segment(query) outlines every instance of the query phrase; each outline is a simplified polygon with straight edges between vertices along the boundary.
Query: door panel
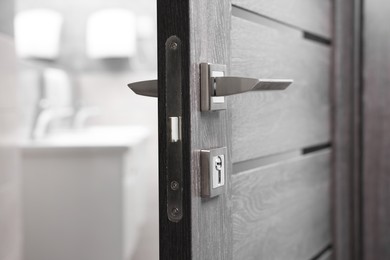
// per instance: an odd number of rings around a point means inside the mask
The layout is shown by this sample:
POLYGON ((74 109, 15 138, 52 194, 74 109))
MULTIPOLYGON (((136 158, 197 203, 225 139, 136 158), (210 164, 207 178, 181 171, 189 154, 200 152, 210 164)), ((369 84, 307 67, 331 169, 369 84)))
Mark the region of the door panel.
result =
POLYGON ((285 23, 312 33, 318 34, 326 38, 331 37, 331 0, 298 0, 300 1, 285 0, 233 0, 232 4, 259 14, 285 23))
POLYGON ((290 2, 286 0, 233 0, 233 6, 230 0, 173 0, 158 2, 159 60, 158 97, 159 101, 159 132, 160 258, 164 260, 220 260, 261 259, 300 260, 319 259, 331 245, 330 230, 330 156, 331 152, 330 121, 331 104, 329 99, 331 55, 330 0, 307 0, 290 2), (200 112, 200 63, 226 64, 228 76, 280 79, 293 79, 294 83, 285 91, 250 92, 227 97, 227 111, 200 112), (227 146, 225 168, 225 183, 222 194, 212 198, 201 198, 202 176, 200 151, 227 146), (181 84, 168 84, 169 62, 166 58, 167 48, 176 47, 165 43, 173 35, 180 39, 181 63, 181 84), (176 222, 167 218, 167 193, 182 192, 182 218, 176 222), (170 158, 180 158, 183 166, 181 189, 174 190, 168 181, 171 173, 177 169, 170 158), (182 139, 172 144, 170 137, 170 117, 181 117, 182 139), (171 104, 166 99, 175 91, 180 93, 182 107, 168 115, 167 111, 171 104), (182 154, 167 155, 168 146, 182 145, 182 154))
POLYGON ((265 259, 269 260, 278 259, 292 260, 297 259, 311 259, 330 244, 330 215, 329 192, 330 176, 329 172, 330 152, 325 151, 285 161, 233 175, 232 180, 232 199, 233 207, 232 211, 233 229, 233 259, 265 259))
POLYGON ((294 149, 326 143, 330 141, 330 103, 329 99, 330 59, 330 48, 326 45, 304 39, 297 30, 280 30, 232 16, 231 43, 231 74, 245 77, 262 78, 290 78, 295 81, 286 91, 262 92, 251 92, 229 97, 228 104, 231 115, 233 152, 233 162, 241 161, 294 149))

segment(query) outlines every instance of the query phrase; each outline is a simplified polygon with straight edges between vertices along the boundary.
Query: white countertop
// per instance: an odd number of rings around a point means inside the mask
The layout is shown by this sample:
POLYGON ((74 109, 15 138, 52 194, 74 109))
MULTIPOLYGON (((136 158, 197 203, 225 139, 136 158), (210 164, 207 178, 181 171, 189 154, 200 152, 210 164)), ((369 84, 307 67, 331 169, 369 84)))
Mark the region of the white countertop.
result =
POLYGON ((86 148, 129 148, 145 140, 150 135, 150 131, 148 128, 140 126, 112 126, 108 127, 90 127, 85 129, 75 130, 71 130, 49 134, 43 138, 39 139, 35 139, 23 140, 20 144, 21 150, 42 149, 86 148))

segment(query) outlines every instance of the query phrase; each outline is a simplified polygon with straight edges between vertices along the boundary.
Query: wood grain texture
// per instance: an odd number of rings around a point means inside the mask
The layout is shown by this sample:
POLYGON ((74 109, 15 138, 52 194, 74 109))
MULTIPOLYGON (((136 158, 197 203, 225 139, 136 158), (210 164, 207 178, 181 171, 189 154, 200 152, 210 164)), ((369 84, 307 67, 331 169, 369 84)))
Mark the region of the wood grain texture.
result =
POLYGON ((359 23, 360 1, 350 0, 335 0, 334 5, 334 35, 333 68, 332 101, 334 108, 332 112, 332 128, 333 150, 332 159, 333 163, 332 178, 332 216, 333 252, 335 260, 358 260, 362 257, 360 241, 362 237, 361 231, 360 184, 360 169, 362 148, 360 139, 361 133, 361 122, 360 113, 361 107, 360 78, 361 72, 359 68, 360 64, 360 27, 359 23))
POLYGON ((320 35, 327 38, 331 38, 331 0, 301 0, 297 1, 287 0, 232 0, 233 4, 258 13, 265 16, 275 19, 294 26, 309 32, 320 35))
MULTIPOLYGON (((232 218, 241 219, 240 214, 251 214, 264 199, 256 200, 246 212, 232 207, 232 178, 252 179, 262 189, 249 189, 253 184, 246 185, 241 189, 271 200, 267 203, 275 202, 274 206, 264 211, 269 227, 275 231, 268 240, 250 248, 265 247, 264 253, 265 259, 276 259, 279 248, 269 249, 269 241, 276 243, 286 240, 280 246, 292 252, 294 257, 300 256, 309 258, 317 254, 330 242, 329 227, 328 183, 329 179, 329 153, 319 153, 324 155, 319 158, 315 156, 305 156, 306 163, 301 164, 289 161, 280 164, 284 171, 276 170, 271 166, 260 168, 262 173, 254 174, 255 170, 232 176, 232 163, 265 155, 273 154, 309 145, 329 142, 329 69, 330 49, 326 46, 303 40, 296 31, 293 35, 256 24, 241 20, 242 27, 236 26, 231 30, 230 22, 235 23, 240 18, 230 17, 231 2, 222 0, 212 1, 180 1, 173 4, 164 3, 159 5, 159 84, 160 170, 160 259, 249 259, 258 258, 257 252, 246 250, 237 250, 233 254, 233 248, 241 248, 240 244, 234 240, 232 218), (185 218, 175 225, 166 221, 166 204, 164 200, 166 186, 164 157, 166 133, 165 110, 165 93, 170 87, 165 85, 163 43, 166 38, 174 34, 183 40, 183 57, 190 56, 187 64, 183 64, 183 105, 184 187, 185 218), (289 93, 259 93, 255 98, 250 93, 229 98, 229 109, 225 111, 206 113, 200 113, 199 62, 227 64, 232 73, 239 72, 238 76, 265 77, 291 77, 298 79, 297 87, 289 93), (225 193, 213 199, 205 200, 200 198, 200 149, 228 146, 225 193), (257 143, 236 153, 233 161, 232 155, 236 150, 235 145, 241 142, 234 139, 234 135, 242 137, 244 142, 252 143, 247 127, 240 124, 247 122, 261 121, 263 124, 255 124, 251 130, 256 135, 260 133, 263 138, 253 140, 257 143), (281 203, 283 199, 292 201, 295 196, 307 203, 290 206, 283 210, 287 215, 275 215, 274 209, 286 204, 281 203), (280 133, 288 133, 283 127, 293 129, 289 139, 301 138, 299 142, 285 138, 280 142, 280 133), (296 215, 300 217, 298 223, 302 229, 296 230, 289 218, 296 215), (302 124, 303 133, 294 131, 292 118, 302 124), (263 190, 264 184, 255 180, 259 177, 270 182, 269 188, 263 190), (257 112, 271 105, 267 113, 256 117, 257 112), (272 191, 275 186, 284 191, 280 197, 272 191), (242 62, 237 63, 233 56, 236 50, 242 51, 235 57, 242 62), (240 31, 240 36, 235 39, 229 34, 240 31), (297 239, 285 238, 292 231, 297 239), (318 116, 313 123, 308 119, 312 115, 318 116), (231 48, 231 43, 242 44, 237 48, 231 48), (256 105, 255 109, 248 109, 248 105, 256 105), (286 124, 280 124, 283 119, 290 121, 286 124), (304 166, 315 164, 315 169, 304 166), (189 36, 185 31, 188 24, 189 36), (267 146, 259 149, 259 144, 267 146), (244 257, 239 256, 237 252, 241 252, 244 257), (290 113, 294 109, 299 112, 290 113)), ((263 234, 256 231, 264 226, 253 225, 242 238, 253 237, 256 242, 263 234)), ((256 215, 254 222, 263 220, 256 215)))
POLYGON ((285 91, 265 92, 252 92, 228 97, 228 109, 231 114, 231 119, 233 131, 233 162, 241 161, 313 145, 329 142, 330 138, 330 103, 329 99, 331 51, 329 47, 305 40, 299 36, 234 17, 232 18, 230 75, 246 77, 282 79, 293 79, 294 83, 285 91))
POLYGON ((390 111, 389 107, 390 101, 390 54, 390 29, 389 25, 390 7, 390 2, 383 0, 373 0, 364 2, 364 85, 364 107, 363 114, 364 118, 363 135, 364 154, 363 157, 363 192, 363 223, 364 259, 375 260, 390 259, 390 155, 390 111))
MULTIPOLYGON (((201 149, 206 149, 225 146, 230 147, 226 112, 216 113, 201 113, 199 99, 199 66, 200 62, 228 63, 229 59, 230 27, 230 2, 221 0, 215 1, 185 1, 180 0, 167 3, 158 2, 159 60, 159 147, 160 162, 159 167, 160 177, 159 181, 160 191, 160 259, 164 260, 185 259, 192 259, 201 260, 205 259, 228 260, 232 258, 231 243, 231 219, 229 203, 230 178, 232 169, 231 163, 226 165, 226 193, 213 199, 205 200, 200 198, 200 162, 199 153, 201 149), (184 171, 183 192, 184 218, 178 223, 169 222, 166 217, 166 165, 164 160, 165 156, 166 131, 167 127, 165 119, 166 115, 165 93, 170 89, 165 83, 165 55, 164 44, 167 38, 172 35, 177 35, 182 41, 183 77, 183 159, 184 171), (214 33, 209 33, 209 28, 213 28, 214 33)), ((231 161, 229 151, 227 161, 231 161)))
POLYGON ((247 260, 264 259, 270 260, 277 259, 310 259, 317 254, 330 243, 330 203, 329 199, 330 171, 330 151, 324 151, 261 168, 255 169, 232 176, 233 228, 233 247, 234 259, 243 259, 247 260))
POLYGON ((334 250, 330 249, 328 250, 322 254, 321 255, 320 257, 315 259, 316 260, 331 260, 335 259, 333 257, 333 251, 334 250))
POLYGON ((205 0, 192 0, 190 9, 191 33, 190 38, 191 52, 190 69, 191 73, 189 102, 191 109, 191 171, 190 171, 192 187, 192 260, 202 260, 206 259, 221 260, 227 260, 232 259, 232 235, 230 197, 230 179, 232 170, 231 159, 231 126, 227 124, 228 120, 226 111, 206 113, 200 113, 200 102, 199 63, 206 62, 228 64, 229 60, 230 30, 230 1, 220 0, 213 1, 205 0), (199 150, 204 149, 217 148, 227 146, 229 151, 227 156, 225 193, 210 200, 201 199, 200 195, 201 187, 199 150))

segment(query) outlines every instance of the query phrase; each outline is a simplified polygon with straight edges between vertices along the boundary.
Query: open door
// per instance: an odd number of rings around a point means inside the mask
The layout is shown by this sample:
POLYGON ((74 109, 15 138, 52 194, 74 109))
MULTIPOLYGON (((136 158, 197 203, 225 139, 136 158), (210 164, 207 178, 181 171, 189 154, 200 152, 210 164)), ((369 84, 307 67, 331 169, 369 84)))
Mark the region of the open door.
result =
POLYGON ((331 32, 332 0, 289 1, 285 0, 173 0, 158 2, 158 81, 129 84, 135 93, 158 97, 159 133, 160 260, 273 259, 331 259, 330 199, 330 163, 331 145, 330 122, 331 32))

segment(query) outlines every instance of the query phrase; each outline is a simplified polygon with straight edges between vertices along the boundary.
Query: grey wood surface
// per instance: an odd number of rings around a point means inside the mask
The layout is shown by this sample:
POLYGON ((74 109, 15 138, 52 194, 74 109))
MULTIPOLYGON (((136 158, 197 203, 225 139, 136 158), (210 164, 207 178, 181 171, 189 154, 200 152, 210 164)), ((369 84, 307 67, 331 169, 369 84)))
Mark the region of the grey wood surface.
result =
POLYGON ((330 249, 328 250, 322 254, 319 258, 315 259, 316 260, 333 260, 333 251, 334 250, 330 249))
POLYGON ((205 0, 190 0, 190 19, 191 23, 190 41, 191 49, 190 72, 191 128, 191 144, 192 148, 191 161, 191 168, 192 188, 192 260, 199 260, 211 259, 216 260, 227 260, 232 259, 232 235, 230 197, 230 178, 232 170, 231 160, 230 127, 227 123, 227 112, 205 113, 200 112, 200 102, 199 63, 204 62, 211 62, 225 64, 229 63, 230 25, 230 1, 220 0, 213 1, 205 0), (226 181, 224 194, 209 200, 201 199, 200 194, 201 188, 199 150, 204 149, 214 148, 227 146, 229 150, 227 158, 226 181))
POLYGON ((360 240, 362 236, 361 231, 360 187, 361 147, 361 123, 360 112, 361 108, 360 77, 360 43, 359 38, 361 29, 359 23, 360 1, 352 0, 335 0, 334 5, 334 25, 333 44, 334 48, 333 57, 334 64, 333 69, 332 100, 333 108, 333 130, 332 134, 333 144, 332 197, 332 231, 334 260, 358 260, 362 257, 360 240))
POLYGON ((298 1, 284 0, 232 0, 233 4, 258 13, 262 15, 266 16, 303 29, 304 30, 320 35, 327 38, 331 38, 331 0, 302 0, 298 1))
POLYGON ((260 168, 237 174, 232 177, 233 231, 233 249, 234 259, 243 259, 247 260, 264 259, 270 260, 277 259, 310 259, 330 244, 330 200, 329 196, 330 174, 330 152, 327 150, 260 168))
POLYGON ((363 158, 363 244, 364 259, 375 260, 390 259, 390 138, 390 73, 390 28, 389 24, 390 8, 390 2, 385 0, 364 1, 364 31, 363 35, 364 47, 364 78, 363 135, 363 145, 364 149, 363 158))
POLYGON ((280 30, 246 21, 236 17, 231 17, 231 1, 199 1, 191 0, 190 5, 190 58, 191 170, 188 174, 191 178, 191 233, 192 259, 277 259, 309 259, 317 254, 330 243, 329 188, 329 151, 304 156, 232 175, 232 162, 239 162, 268 155, 299 149, 308 146, 330 142, 329 107, 330 47, 302 39, 302 31, 286 26, 286 30, 280 30), (271 93, 244 94, 229 98, 229 106, 227 111, 200 113, 199 65, 202 61, 228 65, 231 75, 240 76, 270 78, 292 78, 296 81, 294 89, 285 92, 271 93), (200 162, 199 153, 201 149, 218 148, 216 147, 228 146, 225 193, 213 199, 200 199, 200 162))
POLYGON ((293 79, 294 83, 286 90, 278 91, 250 92, 243 94, 228 97, 228 109, 231 114, 232 128, 233 162, 236 162, 328 142, 330 138, 330 104, 329 97, 331 52, 328 46, 311 41, 305 40, 293 30, 290 32, 251 22, 232 16, 230 75, 246 77, 280 79, 293 79))

